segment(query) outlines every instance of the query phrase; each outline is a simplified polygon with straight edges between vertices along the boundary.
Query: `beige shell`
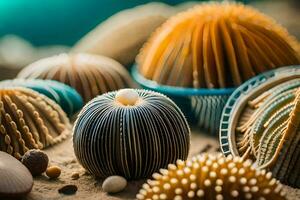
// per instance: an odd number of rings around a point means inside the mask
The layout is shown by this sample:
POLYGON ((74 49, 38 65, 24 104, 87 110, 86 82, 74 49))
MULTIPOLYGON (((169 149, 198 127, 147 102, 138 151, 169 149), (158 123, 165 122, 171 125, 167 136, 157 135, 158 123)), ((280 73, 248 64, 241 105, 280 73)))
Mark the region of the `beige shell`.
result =
POLYGON ((250 7, 241 4, 224 2, 220 3, 213 2, 200 5, 172 17, 156 30, 144 46, 137 58, 138 68, 141 75, 160 84, 165 85, 198 88, 225 88, 237 86, 252 77, 265 71, 275 68, 300 63, 300 56, 297 50, 299 43, 296 39, 288 34, 287 30, 278 24, 272 19, 256 10, 250 7))
POLYGON ((18 75, 19 78, 34 79, 50 79, 59 81, 68 85, 76 89, 83 99, 86 102, 99 95, 114 90, 127 87, 136 87, 129 74, 123 66, 117 62, 107 57, 81 53, 79 54, 63 54, 43 59, 36 62, 24 68, 18 75))
POLYGON ((20 162, 16 159, 10 155, 4 152, 0 151, 0 199, 6 199, 17 198, 22 197, 30 192, 32 188, 33 184, 33 178, 32 176, 26 167, 20 162))
POLYGON ((20 159, 22 155, 30 149, 41 149, 52 145, 59 142, 68 136, 71 131, 71 126, 66 115, 62 110, 61 107, 47 97, 29 89, 21 88, 7 88, 3 89, 0 89, 0 151, 4 151, 19 159, 20 159))
POLYGON ((153 174, 153 179, 146 182, 136 196, 138 200, 180 200, 195 199, 202 200, 225 200, 236 199, 243 200, 247 199, 260 200, 281 200, 286 199, 284 194, 281 189, 282 188, 281 184, 272 177, 272 173, 264 171, 259 171, 254 168, 250 160, 244 161, 242 158, 229 156, 226 158, 221 154, 216 155, 212 154, 201 154, 189 160, 185 161, 178 160, 176 164, 169 164, 168 169, 161 169, 159 173, 153 174))
POLYGON ((84 52, 97 54, 111 57, 126 66, 133 63, 136 56, 139 50, 152 32, 170 16, 175 12, 172 7, 162 3, 150 3, 119 12, 106 20, 85 36, 77 43, 73 49, 74 52, 84 52))

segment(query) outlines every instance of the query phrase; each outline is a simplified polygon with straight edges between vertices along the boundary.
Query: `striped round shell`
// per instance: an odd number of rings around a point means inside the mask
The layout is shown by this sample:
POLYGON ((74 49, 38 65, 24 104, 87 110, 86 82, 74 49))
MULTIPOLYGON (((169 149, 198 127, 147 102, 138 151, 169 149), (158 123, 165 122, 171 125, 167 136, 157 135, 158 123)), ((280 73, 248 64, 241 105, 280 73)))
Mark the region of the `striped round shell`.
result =
POLYGON ((51 80, 31 79, 12 79, 14 80, 9 80, 1 81, 0 83, 0 87, 2 88, 4 87, 17 86, 29 88, 42 94, 48 97, 53 100, 58 104, 61 106, 61 107, 70 117, 79 111, 83 106, 83 101, 81 97, 77 92, 76 90, 62 83, 55 81, 51 80))
POLYGON ((18 78, 33 79, 49 79, 56 80, 71 86, 76 89, 83 99, 86 102, 99 95, 106 92, 128 87, 135 87, 135 85, 126 69, 119 63, 107 57, 82 53, 80 54, 62 54, 60 55, 42 59, 26 67, 18 74, 18 78))
POLYGON ((45 96, 38 93, 30 89, 22 88, 7 88, 3 89, 0 89, 0 151, 4 151, 19 159, 20 159, 22 155, 30 149, 41 149, 59 142, 68 136, 71 131, 71 126, 67 117, 63 110, 54 102, 45 96))
POLYGON ((124 89, 117 92, 111 92, 97 97, 88 103, 80 113, 75 123, 73 139, 75 154, 82 165, 93 174, 100 177, 107 177, 113 175, 119 175, 131 179, 136 179, 148 176, 160 168, 165 167, 170 163, 174 163, 178 159, 187 159, 190 143, 190 130, 184 116, 180 110, 170 99, 163 95, 152 91, 128 89, 124 89))
POLYGON ((255 169, 250 160, 244 161, 242 158, 229 156, 226 158, 221 154, 216 155, 212 154, 202 154, 185 161, 178 160, 176 165, 170 164, 167 169, 161 169, 159 173, 153 173, 153 179, 148 179, 147 183, 143 184, 142 188, 137 195, 137 200, 185 200, 189 199, 194 200, 244 200, 248 199, 257 200, 285 200, 285 194, 282 190, 282 185, 272 177, 272 173, 255 169))
POLYGON ((143 47, 137 60, 139 71, 145 78, 155 81, 160 84, 175 86, 199 88, 223 88, 237 86, 246 80, 262 72, 275 68, 300 63, 300 56, 297 51, 299 44, 294 37, 290 36, 286 30, 269 17, 250 7, 241 4, 224 2, 225 3, 210 3, 202 4, 179 14, 171 18, 158 29, 143 47))

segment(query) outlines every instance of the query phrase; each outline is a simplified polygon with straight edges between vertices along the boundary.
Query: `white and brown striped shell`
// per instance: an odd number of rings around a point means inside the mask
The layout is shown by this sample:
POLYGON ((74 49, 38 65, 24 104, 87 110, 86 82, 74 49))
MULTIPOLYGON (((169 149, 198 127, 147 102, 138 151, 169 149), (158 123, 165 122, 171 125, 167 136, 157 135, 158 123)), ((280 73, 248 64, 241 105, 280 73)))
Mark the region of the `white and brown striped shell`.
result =
POLYGON ((142 187, 142 188, 136 196, 138 200, 185 200, 189 199, 194 200, 244 200, 248 199, 257 200, 282 200, 286 199, 281 184, 272 177, 272 173, 265 170, 259 171, 253 166, 250 160, 244 161, 242 158, 229 156, 226 158, 221 154, 216 155, 210 154, 201 154, 189 160, 185 161, 178 160, 176 165, 172 164, 168 165, 168 169, 161 169, 159 173, 154 173, 152 181, 150 178, 142 187))
POLYGON ((252 77, 265 71, 279 67, 295 64, 300 64, 300 56, 298 50, 299 46, 299 42, 293 37, 288 34, 287 30, 278 24, 272 19, 249 6, 235 3, 230 3, 226 2, 220 3, 213 2, 199 5, 193 8, 178 14, 167 21, 156 31, 144 46, 137 58, 138 68, 141 75, 148 79, 163 85, 167 85, 196 88, 225 88, 237 86, 252 77))
POLYGON ((81 54, 63 54, 47 58, 45 58, 33 63, 26 67, 18 74, 18 78, 33 79, 50 79, 59 81, 68 85, 76 89, 83 99, 86 102, 97 96, 106 92, 128 87, 135 87, 135 85, 126 69, 116 61, 104 56, 79 53, 81 54))
POLYGON ((119 175, 131 179, 136 179, 148 176, 160 168, 165 167, 170 163, 174 163, 178 159, 186 159, 188 155, 190 144, 190 130, 187 122, 183 114, 173 101, 161 94, 152 91, 128 89, 120 90, 104 94, 95 98, 86 105, 79 114, 74 126, 73 144, 76 156, 81 164, 89 171, 93 174, 100 177, 107 177, 113 175, 119 175))
POLYGON ((20 88, 5 88, 0 90, 0 151, 4 151, 12 155, 18 159, 20 159, 22 155, 30 149, 41 149, 59 142, 65 138, 71 131, 71 126, 67 117, 61 107, 47 97, 36 92, 30 89, 20 88))

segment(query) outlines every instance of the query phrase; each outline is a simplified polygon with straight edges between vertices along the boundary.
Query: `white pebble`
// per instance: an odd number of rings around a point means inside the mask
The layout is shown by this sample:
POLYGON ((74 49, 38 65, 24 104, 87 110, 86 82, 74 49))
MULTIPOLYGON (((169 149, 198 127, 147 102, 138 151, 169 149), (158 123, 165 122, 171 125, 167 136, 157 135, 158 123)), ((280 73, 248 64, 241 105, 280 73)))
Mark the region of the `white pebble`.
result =
POLYGON ((103 191, 109 193, 116 193, 120 192, 125 189, 125 188, 127 184, 127 180, 124 178, 120 176, 111 176, 107 178, 106 178, 103 183, 102 186, 103 191))

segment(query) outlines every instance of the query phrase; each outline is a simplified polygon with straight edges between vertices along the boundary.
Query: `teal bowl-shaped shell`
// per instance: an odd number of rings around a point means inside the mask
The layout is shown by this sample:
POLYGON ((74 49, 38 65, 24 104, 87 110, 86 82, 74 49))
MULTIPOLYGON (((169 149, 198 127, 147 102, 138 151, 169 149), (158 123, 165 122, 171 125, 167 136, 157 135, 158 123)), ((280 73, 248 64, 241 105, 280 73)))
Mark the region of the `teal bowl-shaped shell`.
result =
POLYGON ((44 95, 48 97, 54 101, 61 106, 61 107, 66 113, 69 117, 73 115, 79 111, 83 106, 83 101, 81 97, 76 90, 67 85, 64 84, 56 81, 50 80, 30 79, 24 80, 26 79, 12 79, 14 80, 9 80, 1 81, 0 83, 0 87, 14 86, 19 87, 24 87, 29 88, 44 95))
POLYGON ((217 136, 220 121, 223 108, 225 105, 229 97, 234 90, 234 88, 216 89, 202 89, 188 88, 178 87, 163 85, 158 84, 154 81, 149 80, 143 77, 138 71, 136 66, 133 66, 132 71, 132 75, 135 81, 143 87, 143 88, 155 91, 164 94, 173 100, 180 108, 183 112, 187 118, 190 125, 197 127, 212 135, 217 136))

